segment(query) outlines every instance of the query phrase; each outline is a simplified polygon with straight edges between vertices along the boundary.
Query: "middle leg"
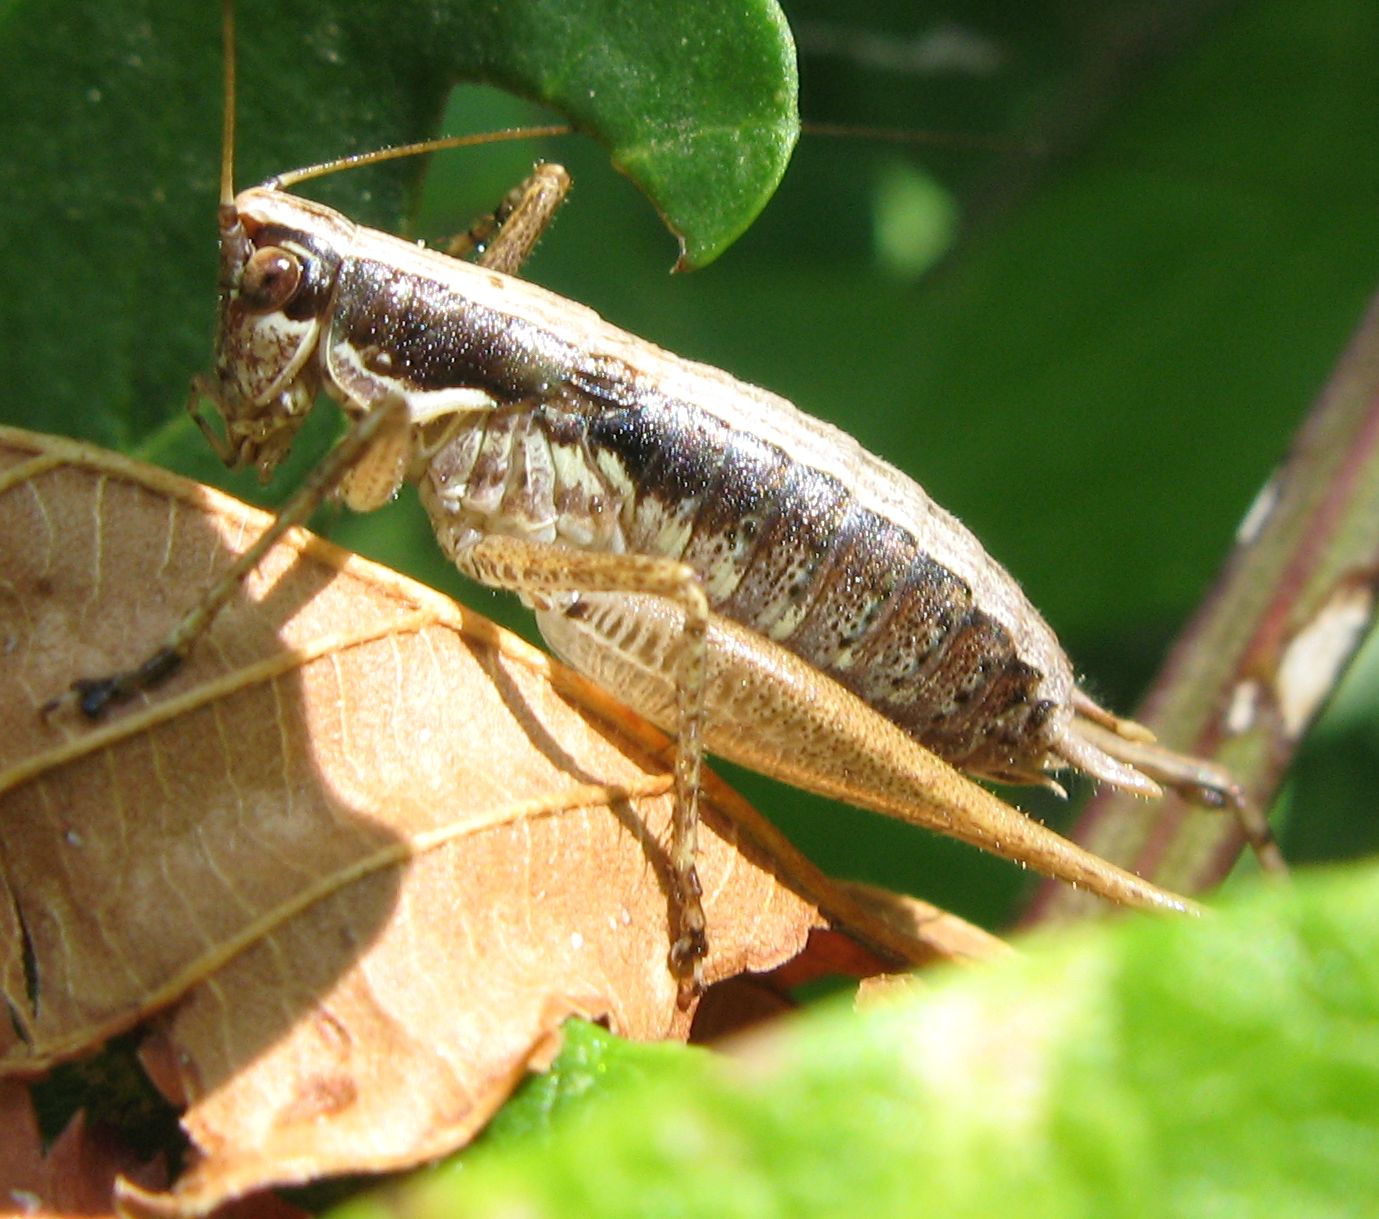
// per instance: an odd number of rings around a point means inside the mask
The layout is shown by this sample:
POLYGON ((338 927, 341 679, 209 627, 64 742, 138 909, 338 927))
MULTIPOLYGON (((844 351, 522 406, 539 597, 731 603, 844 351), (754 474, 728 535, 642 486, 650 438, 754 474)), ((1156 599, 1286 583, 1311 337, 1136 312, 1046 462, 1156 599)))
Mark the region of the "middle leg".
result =
POLYGON ((677 742, 670 864, 675 935, 669 955, 671 968, 679 983, 682 1007, 702 989, 702 961, 707 951, 706 921, 702 905, 702 889, 696 869, 699 791, 701 768, 708 604, 697 574, 685 563, 663 558, 586 552, 556 545, 494 535, 481 540, 455 556, 459 569, 485 585, 516 591, 533 602, 560 593, 639 593, 666 597, 683 609, 684 624, 673 675, 677 692, 677 742))

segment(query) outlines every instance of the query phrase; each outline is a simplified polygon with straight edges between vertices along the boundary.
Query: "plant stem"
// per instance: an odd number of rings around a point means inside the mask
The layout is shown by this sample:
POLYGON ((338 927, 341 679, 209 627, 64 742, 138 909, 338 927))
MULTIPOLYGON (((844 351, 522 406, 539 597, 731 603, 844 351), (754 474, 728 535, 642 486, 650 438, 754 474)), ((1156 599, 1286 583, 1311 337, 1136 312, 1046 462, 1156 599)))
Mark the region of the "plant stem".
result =
MULTIPOLYGON (((1376 296, 1280 467, 1261 490, 1237 532, 1236 544, 1217 581, 1174 646, 1136 717, 1172 746, 1231 767, 1255 809, 1268 809, 1301 740, 1332 693, 1372 623, 1379 572, 1379 301, 1376 296)), ((1088 803, 1072 836, 1079 844, 1170 889, 1193 895, 1221 881, 1240 853, 1246 838, 1237 819, 1169 796, 1153 804, 1105 791, 1088 803)), ((1043 885, 1033 901, 1026 922, 1070 919, 1092 910, 1095 900, 1061 886, 1043 885)))

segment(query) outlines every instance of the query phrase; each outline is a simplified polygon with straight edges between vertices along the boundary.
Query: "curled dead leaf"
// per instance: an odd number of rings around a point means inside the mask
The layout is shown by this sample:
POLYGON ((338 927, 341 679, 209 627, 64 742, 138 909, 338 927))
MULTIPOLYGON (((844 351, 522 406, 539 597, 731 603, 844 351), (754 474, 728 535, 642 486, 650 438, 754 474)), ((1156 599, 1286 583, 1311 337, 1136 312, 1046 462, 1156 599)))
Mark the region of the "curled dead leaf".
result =
POLYGON ((27 1089, 19 1079, 0 1080, 0 1195, 0 1213, 39 1219, 58 1219, 62 1216, 97 1216, 112 1213, 110 1199, 117 1176, 137 1182, 150 1189, 166 1183, 166 1174, 161 1162, 143 1163, 108 1130, 94 1128, 81 1113, 75 1116, 67 1126, 45 1149, 27 1089))
MULTIPOLYGON (((156 1017, 143 1057, 163 1090, 189 1106, 183 1120, 199 1157, 169 1195, 127 1192, 126 1206, 149 1213, 199 1213, 264 1185, 412 1165, 461 1145, 479 1129, 529 1068, 544 1060, 568 1015, 598 1018, 631 1038, 685 1037, 690 1029, 665 962, 669 939, 665 852, 670 812, 667 741, 581 678, 437 593, 299 531, 277 546, 221 615, 194 660, 154 693, 96 725, 38 714, 73 678, 123 667, 151 647, 269 518, 229 497, 87 445, 0 429, 0 655, 0 847, 4 853, 0 976, 13 1019, 0 1032, 0 1069, 30 1074, 156 1017)), ((945 954, 981 954, 985 944, 942 925, 880 917, 823 878, 731 791, 708 780, 701 868, 711 935, 710 982, 787 964, 829 929, 874 971, 945 954)))

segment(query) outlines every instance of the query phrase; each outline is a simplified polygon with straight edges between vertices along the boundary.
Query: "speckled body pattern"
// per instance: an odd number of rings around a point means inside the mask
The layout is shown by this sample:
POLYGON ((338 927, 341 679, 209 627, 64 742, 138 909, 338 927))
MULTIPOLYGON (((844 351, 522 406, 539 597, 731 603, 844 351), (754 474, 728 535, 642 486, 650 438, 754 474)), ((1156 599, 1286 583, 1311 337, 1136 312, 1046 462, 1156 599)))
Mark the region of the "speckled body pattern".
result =
POLYGON ((970 770, 1000 776, 1028 774, 1049 749, 1041 732, 1056 704, 1040 692, 1044 674, 1019 652, 1017 633, 975 605, 971 583, 926 552, 912 530, 865 506, 837 476, 803 463, 783 449, 746 434, 684 400, 646 394, 620 403, 607 387, 575 371, 552 401, 481 416, 430 461, 422 491, 443 545, 453 555, 478 533, 515 529, 561 544, 682 559, 700 575, 712 609, 790 650, 839 682, 945 759, 970 770))
POLYGON ((368 409, 389 394, 406 394, 417 428, 449 428, 413 471, 442 545, 453 558, 484 535, 502 534, 585 549, 679 558, 699 573, 712 610, 780 644, 845 686, 937 754, 971 772, 1020 781, 1038 780, 1071 720, 1072 672, 1056 638, 1013 581, 967 530, 905 475, 861 449, 849 436, 798 411, 787 401, 632 337, 580 306, 512 277, 434 255, 294 197, 263 189, 243 192, 236 203, 257 245, 276 244, 306 255, 307 283, 283 314, 280 339, 264 342, 265 316, 225 314, 220 351, 264 350, 264 359, 221 370, 242 396, 264 401, 292 378, 297 395, 321 385, 352 413, 368 409))

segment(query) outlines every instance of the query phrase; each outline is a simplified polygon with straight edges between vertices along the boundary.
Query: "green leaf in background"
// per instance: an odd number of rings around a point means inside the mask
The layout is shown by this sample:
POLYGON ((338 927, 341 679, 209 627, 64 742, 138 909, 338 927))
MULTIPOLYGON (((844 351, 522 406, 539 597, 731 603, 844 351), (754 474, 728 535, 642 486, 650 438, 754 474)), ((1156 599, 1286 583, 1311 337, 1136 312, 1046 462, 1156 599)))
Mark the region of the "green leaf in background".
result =
MULTIPOLYGON (((1265 892, 1203 921, 1134 919, 1055 942, 1031 943, 1027 957, 947 978, 859 1014, 835 1002, 725 1061, 679 1054, 606 1097, 568 1107, 525 1144, 476 1149, 428 1178, 362 1198, 333 1213, 335 1219, 448 1216, 618 1217, 710 1214, 745 1219, 849 1215, 1048 1219, 1353 1216, 1368 1213, 1379 1196, 1379 873, 1372 868, 1265 892)), ((569 1070, 588 1078, 591 1061, 614 1073, 620 1049, 601 1035, 572 1030, 569 1070)))
MULTIPOLYGON (((0 237, 0 300, 5 338, 0 366, 5 421, 90 438, 128 451, 178 412, 190 375, 206 364, 213 305, 221 73, 218 6, 206 0, 17 0, 0 11, 0 193, 7 205, 0 237)), ((239 9, 238 181, 245 185, 294 166, 434 135, 449 92, 458 80, 496 80, 561 110, 608 146, 682 237, 690 262, 707 262, 760 211, 783 172, 796 132, 793 44, 774 0, 685 4, 608 0, 411 1, 383 8, 366 0, 300 6, 244 0, 239 9)), ((318 193, 362 222, 396 230, 424 169, 420 159, 328 180, 318 193)))

